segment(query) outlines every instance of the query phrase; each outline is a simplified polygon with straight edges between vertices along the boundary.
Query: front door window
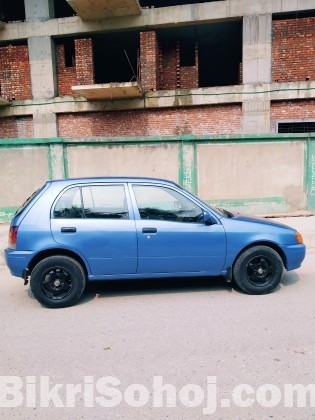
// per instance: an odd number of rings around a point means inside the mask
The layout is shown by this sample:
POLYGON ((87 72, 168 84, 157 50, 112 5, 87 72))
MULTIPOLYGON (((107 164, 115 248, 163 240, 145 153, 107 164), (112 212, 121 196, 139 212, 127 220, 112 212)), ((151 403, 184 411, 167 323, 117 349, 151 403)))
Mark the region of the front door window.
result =
POLYGON ((204 218, 202 209, 184 196, 173 190, 168 188, 155 186, 140 186, 142 185, 133 187, 140 215, 141 219, 146 220, 158 220, 188 223, 204 223, 204 218))

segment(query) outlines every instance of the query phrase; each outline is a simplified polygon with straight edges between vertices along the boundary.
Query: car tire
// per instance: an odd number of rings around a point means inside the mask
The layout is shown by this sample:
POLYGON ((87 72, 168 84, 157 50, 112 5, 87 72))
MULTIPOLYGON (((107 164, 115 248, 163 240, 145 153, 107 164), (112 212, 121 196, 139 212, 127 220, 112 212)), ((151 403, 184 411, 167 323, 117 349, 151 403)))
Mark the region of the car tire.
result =
POLYGON ((67 307, 75 304, 81 296, 85 288, 86 280, 85 272, 80 264, 75 259, 62 255, 48 257, 39 262, 34 268, 31 274, 30 287, 35 298, 42 304, 47 307, 54 308, 58 308, 67 307))
POLYGON ((238 287, 245 292, 249 294, 265 294, 270 292, 276 288, 282 279, 284 268, 282 259, 278 253, 273 249, 267 246, 253 246, 242 253, 237 259, 233 267, 233 277, 238 287))

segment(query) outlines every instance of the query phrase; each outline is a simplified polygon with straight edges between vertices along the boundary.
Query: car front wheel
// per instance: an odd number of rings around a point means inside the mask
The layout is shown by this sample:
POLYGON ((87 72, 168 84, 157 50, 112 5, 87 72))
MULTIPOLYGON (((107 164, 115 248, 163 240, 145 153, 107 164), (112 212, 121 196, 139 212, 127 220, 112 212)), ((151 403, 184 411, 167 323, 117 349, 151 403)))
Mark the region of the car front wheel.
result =
POLYGON ((76 303, 81 296, 85 288, 86 278, 83 268, 77 261, 72 258, 65 256, 52 256, 44 259, 37 264, 34 268, 31 275, 30 286, 33 294, 36 299, 46 307, 59 308, 70 306, 76 303))
POLYGON ((255 246, 244 251, 237 259, 233 268, 233 276, 236 283, 244 292, 251 294, 263 294, 271 292, 280 282, 283 276, 284 268, 282 260, 278 253, 273 249, 267 246, 255 246))

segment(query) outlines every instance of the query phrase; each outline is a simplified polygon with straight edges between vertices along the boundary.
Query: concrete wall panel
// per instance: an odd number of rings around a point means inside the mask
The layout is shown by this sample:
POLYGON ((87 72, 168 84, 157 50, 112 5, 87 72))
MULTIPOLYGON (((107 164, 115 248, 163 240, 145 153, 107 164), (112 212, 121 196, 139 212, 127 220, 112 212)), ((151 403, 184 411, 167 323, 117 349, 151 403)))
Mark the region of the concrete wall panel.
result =
POLYGON ((295 210, 305 207, 304 182, 304 144, 298 142, 282 143, 252 143, 209 145, 198 145, 198 195, 205 200, 233 200, 238 201, 252 199, 272 197, 282 200, 287 210, 295 210))
POLYGON ((178 145, 165 144, 163 145, 138 145, 99 147, 95 146, 81 147, 69 147, 68 152, 69 172, 69 176, 73 177, 84 176, 145 176, 161 178, 166 178, 178 182, 179 167, 178 152, 178 145))
POLYGON ((0 178, 8 182, 2 182, 0 186, 0 192, 1 208, 18 206, 37 189, 43 185, 48 180, 49 176, 48 162, 47 157, 48 155, 46 147, 27 148, 9 149, 5 149, 1 150, 0 178))

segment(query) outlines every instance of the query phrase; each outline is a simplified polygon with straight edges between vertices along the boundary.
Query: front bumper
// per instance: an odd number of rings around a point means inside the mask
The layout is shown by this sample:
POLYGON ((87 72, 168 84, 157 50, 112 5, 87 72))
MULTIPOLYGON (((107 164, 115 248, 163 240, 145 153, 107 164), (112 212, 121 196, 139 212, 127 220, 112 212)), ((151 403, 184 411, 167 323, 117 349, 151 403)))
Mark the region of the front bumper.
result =
POLYGON ((294 245, 282 246, 286 257, 286 267, 287 271, 296 269, 300 267, 305 257, 306 252, 306 248, 304 244, 298 244, 294 245))
POLYGON ((9 268, 12 275, 18 277, 23 277, 25 271, 28 267, 29 263, 33 257, 35 252, 31 251, 18 251, 8 248, 4 251, 5 260, 8 267, 9 268))

